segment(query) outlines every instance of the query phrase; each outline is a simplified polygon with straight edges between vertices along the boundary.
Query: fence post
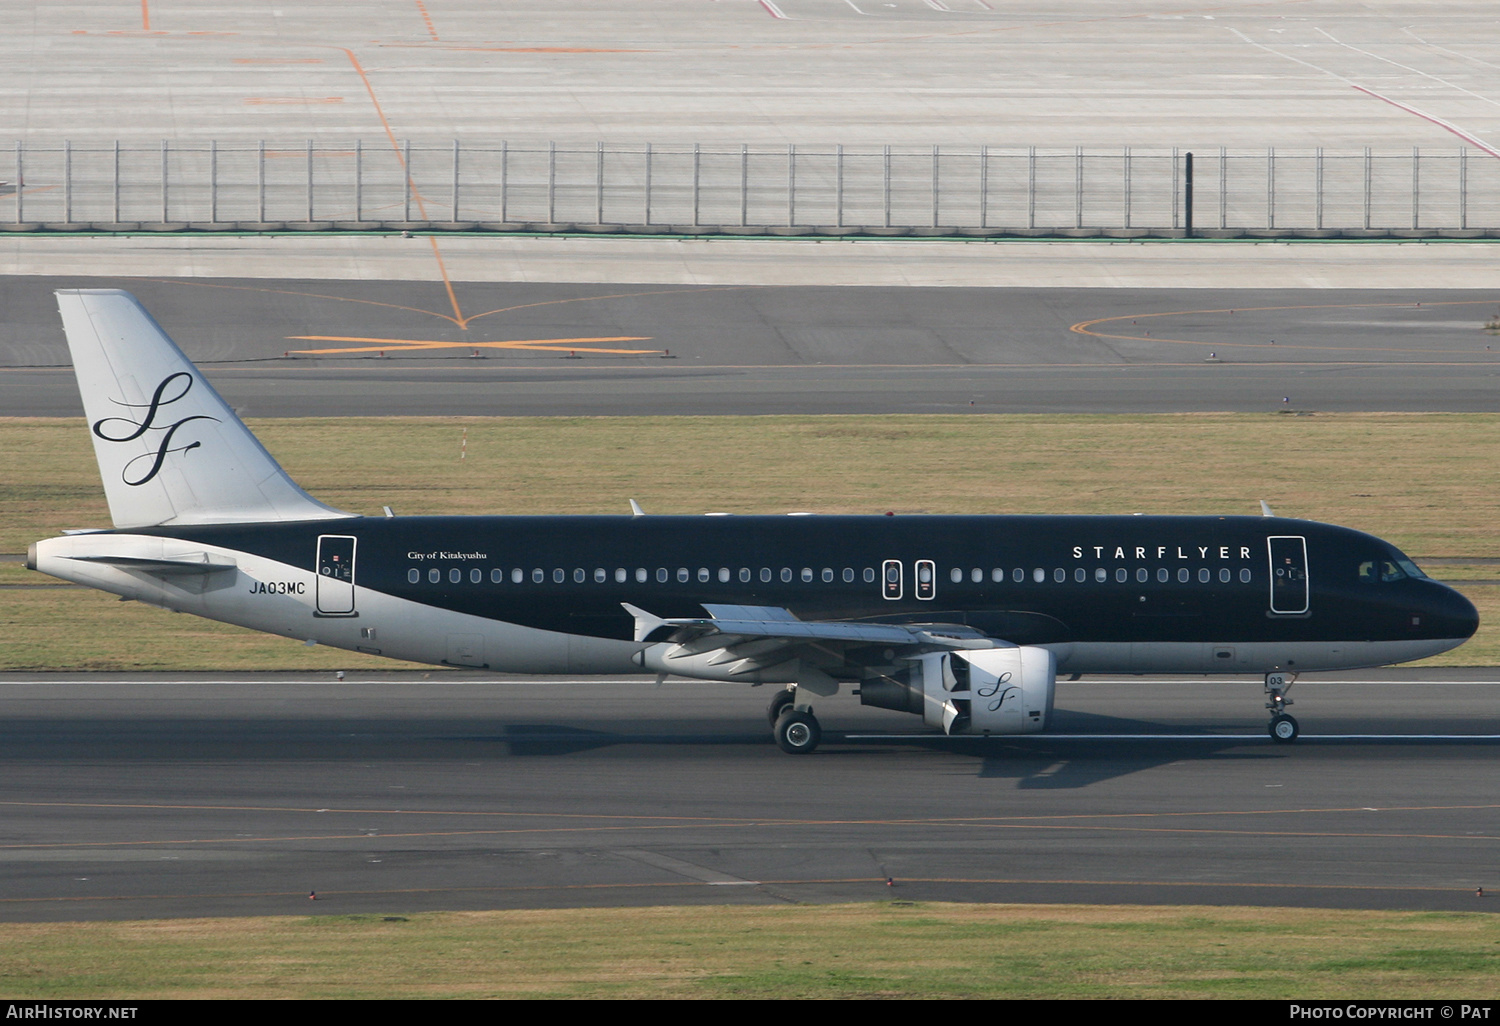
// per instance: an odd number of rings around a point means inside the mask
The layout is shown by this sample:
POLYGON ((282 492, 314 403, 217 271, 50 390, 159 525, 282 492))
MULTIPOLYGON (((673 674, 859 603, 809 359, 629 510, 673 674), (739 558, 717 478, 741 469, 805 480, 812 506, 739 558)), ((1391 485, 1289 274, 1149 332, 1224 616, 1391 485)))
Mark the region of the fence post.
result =
POLYGON ((701 151, 700 144, 696 142, 693 145, 692 205, 692 224, 695 228, 699 225, 700 181, 701 151))
POLYGON ((932 148, 932 167, 931 182, 932 204, 932 227, 937 228, 940 223, 939 205, 940 201, 939 176, 939 147, 935 144, 932 148))
POLYGON ((836 227, 842 227, 843 223, 843 144, 836 144, 835 163, 836 207, 836 215, 835 219, 836 227))
POLYGON ((460 141, 456 137, 453 141, 452 170, 451 220, 455 223, 459 221, 460 195, 460 141))
POLYGON ((748 203, 748 144, 742 144, 741 149, 740 215, 740 226, 744 227, 747 223, 748 203))
POLYGON ((163 224, 169 222, 168 162, 169 158, 169 142, 164 139, 161 144, 161 220, 163 224))
POLYGON ((412 183, 411 160, 411 145, 409 138, 403 141, 402 169, 403 209, 403 221, 407 222, 411 221, 410 214, 412 183))
POLYGON ((501 144, 500 223, 505 224, 508 220, 508 140, 502 140, 501 144))
POLYGON ((63 145, 64 217, 64 223, 72 223, 71 153, 71 141, 65 139, 63 145))
POLYGON ((257 207, 259 222, 264 223, 266 219, 265 214, 266 187, 265 176, 265 140, 259 140, 258 150, 257 173, 258 200, 257 207))
POLYGON ((548 215, 548 226, 556 224, 555 211, 556 185, 556 146, 555 141, 549 141, 548 161, 547 209, 548 215))
POLYGON ((1274 147, 1267 147, 1267 229, 1274 229, 1275 206, 1274 202, 1275 190, 1275 168, 1274 147))
POLYGON ((120 223, 120 141, 116 139, 113 146, 112 201, 113 223, 120 223))
POLYGON ((1035 228, 1036 165, 1036 150, 1034 145, 1028 148, 1028 184, 1027 188, 1028 204, 1028 228, 1035 228))
MULTIPOLYGON (((1075 228, 1081 229, 1083 225, 1083 147, 1078 145, 1075 149, 1075 228)), ((1175 179, 1175 162, 1174 165, 1174 195, 1176 186, 1175 179)))
POLYGON ((982 144, 980 152, 980 213, 979 224, 981 229, 987 228, 987 169, 988 161, 987 144, 982 144))
POLYGON ((795 222, 795 144, 788 144, 788 178, 787 201, 787 219, 788 227, 794 226, 795 222))
POLYGON ((604 201, 604 147, 603 142, 596 142, 596 224, 602 225, 604 221, 603 217, 604 201))
POLYGON ((1194 167, 1193 154, 1190 150, 1184 154, 1184 189, 1183 193, 1184 217, 1184 238, 1193 238, 1194 190, 1194 167))
POLYGON ((1363 210, 1363 223, 1364 229, 1369 230, 1371 226, 1372 188, 1372 177, 1373 165, 1371 149, 1367 145, 1364 149, 1364 187, 1363 210))
POLYGON ((1315 227, 1320 230, 1323 228, 1324 187, 1324 155, 1322 146, 1315 149, 1315 227))
POLYGON ((1414 146, 1412 157, 1412 222, 1411 226, 1414 230, 1419 228, 1420 162, 1419 148, 1414 146))
POLYGON ((210 142, 209 157, 209 203, 210 223, 216 224, 218 220, 217 211, 217 140, 213 138, 210 142))
POLYGON ((1467 229, 1467 148, 1461 146, 1459 152, 1459 229, 1467 229))
POLYGON ((652 160, 652 144, 647 141, 644 152, 645 165, 644 180, 644 223, 648 227, 651 223, 652 160))
POLYGON ((891 226, 891 149, 889 145, 884 145, 883 182, 884 226, 888 228, 891 226))
POLYGON ((355 219, 357 223, 362 221, 362 140, 356 139, 355 151, 354 171, 355 177, 354 185, 355 189, 355 219))
POLYGON ((314 218, 314 141, 308 138, 306 148, 306 171, 307 175, 306 192, 306 222, 311 223, 314 218))
POLYGON ((1127 145, 1123 150, 1123 227, 1127 229, 1131 228, 1131 169, 1131 148, 1127 145))

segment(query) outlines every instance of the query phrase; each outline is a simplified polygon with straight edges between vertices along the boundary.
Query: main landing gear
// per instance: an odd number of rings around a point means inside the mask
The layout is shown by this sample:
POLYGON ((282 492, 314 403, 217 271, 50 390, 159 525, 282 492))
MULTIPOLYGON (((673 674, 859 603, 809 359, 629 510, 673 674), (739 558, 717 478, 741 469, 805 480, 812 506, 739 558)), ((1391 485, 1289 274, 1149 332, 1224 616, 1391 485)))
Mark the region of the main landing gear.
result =
POLYGON ((1285 706, 1293 704, 1291 700, 1285 697, 1295 681, 1295 674, 1280 672, 1270 672, 1265 675, 1265 690, 1268 697, 1266 707, 1270 712, 1268 732, 1272 740, 1278 743, 1289 743, 1295 740, 1300 732, 1297 720, 1285 711, 1285 706))
POLYGON ((798 710, 795 706, 795 690, 786 689, 777 693, 770 702, 767 712, 778 746, 785 752, 791 754, 806 754, 816 749, 821 739, 821 728, 811 709, 798 710))

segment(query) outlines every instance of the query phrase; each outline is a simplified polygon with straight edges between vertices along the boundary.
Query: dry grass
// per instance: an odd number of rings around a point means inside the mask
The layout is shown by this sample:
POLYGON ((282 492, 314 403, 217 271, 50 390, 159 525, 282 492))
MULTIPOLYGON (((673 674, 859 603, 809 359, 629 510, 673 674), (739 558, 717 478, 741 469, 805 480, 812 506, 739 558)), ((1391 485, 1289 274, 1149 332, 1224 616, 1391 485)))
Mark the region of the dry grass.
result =
POLYGON ((1298 998, 1453 998, 1491 1000, 1500 993, 1500 920, 1491 915, 1241 908, 958 905, 889 903, 876 905, 696 907, 514 911, 377 916, 10 925, 0 943, 0 998, 108 998, 651 997, 1298 998))
MULTIPOLYGON (((1281 514, 1339 523, 1383 536, 1416 557, 1500 558, 1500 497, 1493 457, 1500 448, 1500 416, 1453 414, 1352 414, 1346 415, 1198 414, 1147 416, 1043 416, 587 418, 401 418, 266 420, 251 426, 306 490, 340 508, 375 514, 387 503, 401 513, 624 513, 631 497, 655 513, 920 511, 954 513, 1254 513, 1263 497, 1281 514), (458 458, 466 431, 468 458, 458 458)), ((323 668, 395 664, 318 650, 70 590, 66 592, 0 591, 1 668, 90 665, 99 668, 323 668), (86 624, 87 647, 59 636, 55 623, 86 624)), ((107 526, 110 521, 82 420, 0 419, 0 552, 23 552, 30 541, 73 527, 107 526)), ((1441 660, 1469 664, 1500 660, 1500 636, 1483 635, 1441 660)), ((1468 589, 1487 623, 1500 608, 1491 586, 1468 589)), ((1495 575, 1483 567, 1433 567, 1436 576, 1472 580, 1495 575)), ((41 578, 5 570, 0 583, 41 578)))

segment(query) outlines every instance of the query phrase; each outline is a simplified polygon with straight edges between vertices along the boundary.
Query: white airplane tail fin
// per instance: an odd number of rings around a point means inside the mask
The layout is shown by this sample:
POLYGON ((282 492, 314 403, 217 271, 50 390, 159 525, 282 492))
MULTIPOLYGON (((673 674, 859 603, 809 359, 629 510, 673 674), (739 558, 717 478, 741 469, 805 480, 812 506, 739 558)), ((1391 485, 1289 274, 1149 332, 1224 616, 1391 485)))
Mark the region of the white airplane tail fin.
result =
POLYGON ((59 290, 56 295, 114 525, 122 529, 160 525, 309 520, 351 516, 316 501, 294 483, 132 294, 118 290, 59 290))

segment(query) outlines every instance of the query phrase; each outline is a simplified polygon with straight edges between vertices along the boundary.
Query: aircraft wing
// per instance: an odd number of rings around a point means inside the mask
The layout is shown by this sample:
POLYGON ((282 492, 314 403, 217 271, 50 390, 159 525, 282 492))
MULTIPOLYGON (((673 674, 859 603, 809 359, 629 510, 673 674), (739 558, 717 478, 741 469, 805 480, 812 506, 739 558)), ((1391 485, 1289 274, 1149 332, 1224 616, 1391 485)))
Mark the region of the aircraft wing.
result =
MULTIPOLYGON (((909 655, 927 651, 994 647, 998 642, 967 626, 944 624, 891 624, 839 621, 803 621, 783 607, 704 604, 709 616, 701 618, 661 618, 624 602, 623 607, 636 619, 636 641, 670 644, 667 660, 694 660, 735 674, 748 673, 796 660, 804 661, 804 686, 809 685, 807 666, 821 665, 831 670, 844 663, 853 650, 878 647, 909 655)), ((827 684, 836 690, 837 685, 828 677, 827 684)))

